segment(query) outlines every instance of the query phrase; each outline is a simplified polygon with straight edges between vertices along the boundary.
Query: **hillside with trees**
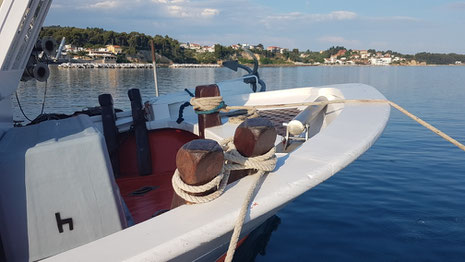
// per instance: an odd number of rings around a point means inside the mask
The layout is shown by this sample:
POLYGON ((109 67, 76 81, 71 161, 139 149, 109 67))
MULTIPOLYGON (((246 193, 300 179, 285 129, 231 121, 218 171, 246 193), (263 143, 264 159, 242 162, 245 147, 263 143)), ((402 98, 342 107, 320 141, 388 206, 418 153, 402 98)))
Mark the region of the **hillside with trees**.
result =
POLYGON ((65 36, 67 44, 87 48, 95 48, 104 47, 107 45, 120 45, 123 49, 123 54, 134 55, 139 51, 144 50, 150 50, 150 40, 154 40, 154 45, 157 52, 173 61, 177 63, 186 62, 196 62, 193 53, 180 47, 180 43, 176 40, 168 36, 164 36, 157 35, 153 37, 145 34, 136 32, 126 33, 120 33, 112 31, 108 31, 100 28, 81 28, 71 27, 51 26, 49 27, 43 27, 40 36, 50 36, 59 41, 65 36))
MULTIPOLYGON (((122 47, 123 53, 118 55, 118 61, 127 61, 126 56, 135 56, 142 53, 148 54, 150 50, 150 40, 154 40, 154 46, 157 53, 165 57, 175 63, 216 63, 221 60, 236 59, 243 63, 252 63, 252 58, 240 48, 235 48, 218 44, 214 45, 214 51, 205 52, 201 52, 188 48, 184 48, 178 40, 172 38, 167 35, 163 36, 159 35, 152 36, 137 32, 118 32, 96 28, 82 28, 54 26, 42 27, 41 36, 51 36, 58 42, 64 37, 66 37, 66 43, 74 46, 86 48, 101 48, 107 45, 118 45, 122 47)), ((260 63, 264 65, 271 65, 276 64, 280 65, 291 64, 318 64, 327 63, 329 58, 337 56, 338 61, 348 61, 359 55, 360 50, 355 50, 347 49, 342 46, 331 47, 324 51, 314 52, 309 50, 305 51, 301 51, 295 48, 290 51, 282 48, 278 51, 268 50, 264 48, 263 44, 259 44, 250 49, 259 59, 260 63)), ((372 57, 395 57, 400 59, 390 64, 410 64, 404 61, 413 61, 425 64, 446 64, 465 63, 465 55, 452 53, 448 54, 428 53, 424 52, 413 55, 406 55, 391 51, 377 51, 369 48, 366 52, 372 57)), ((355 60, 354 64, 369 64, 368 62, 355 60)))

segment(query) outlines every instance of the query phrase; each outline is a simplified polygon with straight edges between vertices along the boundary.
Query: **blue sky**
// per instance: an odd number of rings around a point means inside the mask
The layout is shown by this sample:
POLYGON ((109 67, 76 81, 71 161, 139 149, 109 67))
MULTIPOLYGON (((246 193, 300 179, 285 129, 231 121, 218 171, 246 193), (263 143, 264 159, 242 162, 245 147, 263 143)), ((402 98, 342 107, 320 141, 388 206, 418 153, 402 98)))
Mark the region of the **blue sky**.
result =
POLYGON ((353 49, 362 49, 391 50, 411 54, 424 51, 446 53, 452 52, 465 54, 465 1, 429 0, 392 0, 388 1, 334 0, 321 1, 311 0, 242 0, 230 1, 208 0, 82 0, 78 1, 64 0, 54 0, 45 24, 82 27, 99 27, 120 32, 138 31, 151 35, 168 35, 183 42, 192 42, 202 44, 218 44, 227 45, 241 43, 273 45, 291 49, 298 48, 304 51, 308 49, 314 51, 323 50, 334 45, 341 45, 353 49))

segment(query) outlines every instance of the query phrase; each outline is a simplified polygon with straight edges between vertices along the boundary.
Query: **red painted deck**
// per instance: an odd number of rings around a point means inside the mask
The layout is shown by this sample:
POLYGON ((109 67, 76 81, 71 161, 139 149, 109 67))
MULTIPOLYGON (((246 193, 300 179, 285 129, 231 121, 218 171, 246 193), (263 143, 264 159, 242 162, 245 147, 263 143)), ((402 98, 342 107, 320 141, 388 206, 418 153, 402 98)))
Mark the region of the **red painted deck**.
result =
MULTIPOLYGON (((139 176, 138 173, 135 138, 133 135, 121 134, 121 144, 119 152, 120 168, 120 177, 116 179, 121 194, 133 218, 135 223, 140 223, 164 212, 170 209, 171 204, 174 191, 171 184, 171 179, 176 167, 176 157, 177 151, 186 143, 199 137, 184 130, 172 129, 149 130, 149 140, 151 152, 152 166, 152 174, 145 176, 139 176), (140 194, 133 194, 139 190, 140 194)), ((246 240, 247 236, 238 242, 237 248, 246 240)), ((224 261, 226 253, 216 261, 224 261)))
POLYGON ((119 152, 120 166, 120 177, 116 179, 121 194, 136 224, 151 218, 152 216, 157 215, 170 208, 172 199, 174 192, 171 185, 171 178, 176 168, 176 154, 179 148, 186 143, 199 137, 189 132, 176 129, 149 130, 149 140, 151 152, 152 166, 152 174, 145 176, 139 176, 138 174, 135 137, 132 135, 128 136, 124 134, 121 135, 121 144, 119 152), (137 190, 141 190, 140 194, 132 194, 137 190))

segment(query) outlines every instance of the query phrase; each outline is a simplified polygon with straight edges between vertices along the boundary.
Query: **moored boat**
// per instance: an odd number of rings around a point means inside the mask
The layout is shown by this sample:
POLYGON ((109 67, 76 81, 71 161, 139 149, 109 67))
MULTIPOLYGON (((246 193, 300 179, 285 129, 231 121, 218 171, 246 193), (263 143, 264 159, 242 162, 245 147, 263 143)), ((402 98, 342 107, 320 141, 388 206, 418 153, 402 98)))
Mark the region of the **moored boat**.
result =
MULTIPOLYGON (((4 25, 0 32, 2 40, 0 51, 1 72, 0 101, 3 116, 0 127, 0 195, 1 199, 0 230, 2 248, 5 258, 12 261, 36 260, 63 261, 164 261, 168 260, 189 261, 210 261, 222 259, 227 249, 245 198, 252 186, 258 181, 258 189, 253 196, 239 233, 239 239, 245 239, 247 235, 292 200, 325 180, 352 162, 372 145, 384 129, 389 117, 389 104, 347 104, 341 103, 312 105, 313 102, 362 99, 386 99, 375 88, 361 84, 348 84, 317 87, 304 87, 277 91, 255 92, 261 82, 255 69, 241 79, 198 87, 194 90, 157 97, 143 106, 138 90, 129 90, 132 112, 114 113, 111 96, 105 95, 100 96, 101 115, 91 116, 82 114, 64 119, 47 121, 23 127, 13 128, 10 99, 25 71, 31 77, 44 79, 46 74, 38 56, 28 57, 31 52, 47 52, 47 47, 36 43, 37 36, 50 3, 46 0, 24 2, 4 0, 0 8, 0 18, 4 25), (187 200, 180 200, 172 185, 173 174, 185 159, 178 160, 179 149, 190 150, 185 145, 204 138, 203 142, 227 146, 224 141, 236 136, 239 128, 262 130, 263 126, 275 133, 265 151, 275 149, 276 162, 272 170, 257 180, 257 174, 239 175, 227 184, 219 197, 209 202, 200 204, 184 204, 187 200), (212 109, 194 109, 186 104, 194 93, 199 98, 222 96, 222 100, 212 109), (253 109, 255 118, 236 119, 246 113, 243 109, 221 113, 222 104, 253 109)), ((202 171, 209 172, 215 162, 209 160, 202 171)), ((247 145, 260 144, 251 140, 238 139, 247 145)), ((228 154, 228 150, 220 147, 218 154, 228 154)), ((221 160, 221 167, 230 160, 221 160)))

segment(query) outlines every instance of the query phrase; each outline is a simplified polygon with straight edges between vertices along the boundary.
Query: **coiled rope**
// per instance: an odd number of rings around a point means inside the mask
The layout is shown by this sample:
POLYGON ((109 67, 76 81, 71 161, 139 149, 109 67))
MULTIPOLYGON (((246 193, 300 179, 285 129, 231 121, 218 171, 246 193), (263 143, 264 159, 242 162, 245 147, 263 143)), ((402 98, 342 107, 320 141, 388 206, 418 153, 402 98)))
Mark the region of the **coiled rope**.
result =
MULTIPOLYGON (((345 104, 370 103, 386 103, 396 109, 400 112, 407 116, 444 139, 449 142, 456 146, 465 152, 465 145, 459 142, 442 131, 423 120, 417 116, 411 113, 396 103, 389 100, 377 99, 339 99, 337 100, 324 101, 314 102, 294 103, 280 104, 267 105, 245 106, 225 106, 223 110, 241 110, 239 109, 254 110, 272 108, 277 108, 296 107, 300 106, 323 105, 336 104, 340 103, 345 104)), ((217 102, 219 97, 212 97, 215 98, 217 102)), ((205 99, 211 99, 209 98, 202 98, 205 99)))
POLYGON ((194 98, 196 97, 191 98, 190 103, 193 107, 196 113, 199 114, 209 114, 217 112, 226 107, 226 106, 221 96, 215 96, 217 97, 212 97, 194 98))
POLYGON ((263 155, 252 157, 243 157, 236 149, 233 142, 233 138, 229 138, 219 142, 223 148, 225 161, 221 174, 217 176, 209 182, 203 185, 197 186, 192 186, 184 183, 180 177, 177 168, 172 179, 172 184, 175 191, 180 197, 187 201, 194 203, 205 203, 214 200, 224 192, 231 170, 240 170, 253 169, 257 171, 254 175, 255 179, 252 185, 248 191, 235 224, 233 232, 228 249, 225 261, 232 261, 237 245, 246 215, 253 198, 257 186, 262 177, 268 172, 273 170, 276 166, 277 160, 274 147, 263 155), (216 191, 205 196, 196 196, 195 194, 206 192, 217 187, 216 191))
MULTIPOLYGON (((217 96, 215 97, 191 98, 189 105, 192 105, 194 109, 196 114, 208 114, 215 113, 221 111, 226 112, 224 111, 229 111, 221 96, 217 96)), ((253 108, 247 108, 247 113, 242 115, 232 117, 232 116, 228 118, 228 121, 234 124, 243 122, 247 119, 259 117, 258 111, 253 108)), ((183 111, 186 106, 182 105, 180 109, 180 114, 177 120, 178 124, 183 121, 182 114, 183 111)))
POLYGON ((172 185, 176 194, 185 200, 195 204, 209 202, 219 197, 223 192, 227 184, 229 177, 230 172, 225 172, 224 167, 221 174, 217 176, 209 182, 203 185, 195 186, 189 185, 183 182, 180 176, 177 168, 172 178, 172 185), (202 193, 206 192, 216 188, 216 191, 204 196, 199 196, 193 195, 197 193, 202 193))

